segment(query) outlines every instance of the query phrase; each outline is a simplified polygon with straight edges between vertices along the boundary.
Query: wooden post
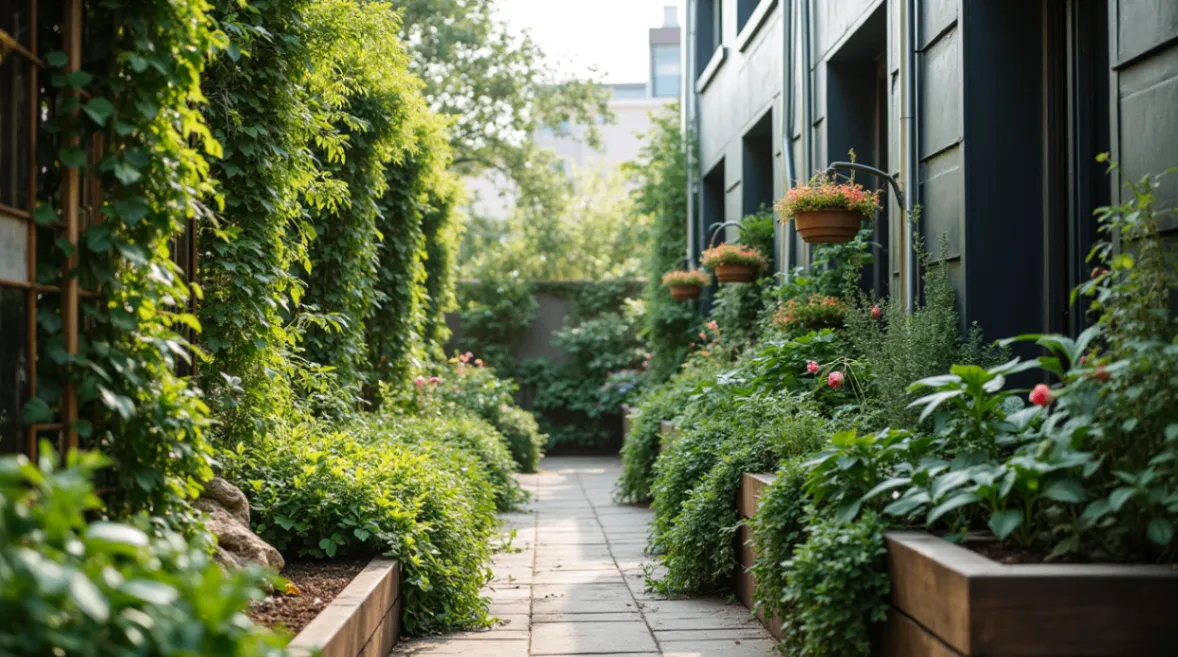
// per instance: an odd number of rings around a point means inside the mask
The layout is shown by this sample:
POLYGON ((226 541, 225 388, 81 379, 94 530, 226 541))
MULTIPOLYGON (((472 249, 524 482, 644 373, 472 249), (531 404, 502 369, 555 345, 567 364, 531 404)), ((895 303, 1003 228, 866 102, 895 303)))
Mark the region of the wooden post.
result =
MULTIPOLYGON (((79 239, 79 170, 75 167, 67 167, 64 171, 61 195, 66 240, 72 247, 62 285, 62 312, 67 354, 76 355, 78 348, 79 314, 77 269, 79 261, 78 253, 79 239)), ((65 35, 67 58, 67 74, 82 69, 82 0, 68 0, 65 18, 65 35)), ((65 443, 62 447, 67 451, 78 448, 78 436, 74 425, 79 416, 73 368, 67 375, 63 399, 63 421, 65 425, 65 443)), ((68 146, 77 148, 81 142, 75 135, 67 139, 68 146)), ((78 113, 76 109, 73 113, 75 121, 78 113)), ((77 96, 77 92, 70 90, 70 94, 77 96)))

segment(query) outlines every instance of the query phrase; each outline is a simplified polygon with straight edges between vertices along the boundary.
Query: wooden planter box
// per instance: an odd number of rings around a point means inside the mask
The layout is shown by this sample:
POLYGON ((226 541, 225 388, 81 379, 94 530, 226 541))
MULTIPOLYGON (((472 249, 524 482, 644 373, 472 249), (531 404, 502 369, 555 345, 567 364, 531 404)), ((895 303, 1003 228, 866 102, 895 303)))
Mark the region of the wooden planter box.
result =
MULTIPOLYGON (((738 548, 739 568, 734 586, 738 600, 748 608, 753 610, 755 603, 754 595, 756 588, 755 577, 747 570, 752 567, 756 557, 755 547, 751 543, 751 533, 749 527, 742 523, 739 527, 737 536, 738 548)), ((745 520, 752 518, 756 511, 762 491, 775 480, 775 475, 769 474, 744 473, 742 477, 738 505, 741 518, 745 520)), ((778 617, 765 618, 764 611, 759 611, 756 616, 774 637, 780 639, 782 623, 778 617)))
POLYGON ((1178 568, 1163 566, 1041 564, 1005 565, 924 532, 893 532, 888 534, 888 567, 892 582, 892 611, 880 644, 885 657, 1146 657, 1178 654, 1178 568))
POLYGON ((661 453, 668 446, 678 439, 681 435, 679 429, 675 426, 673 422, 667 421, 661 421, 660 426, 660 433, 659 452, 661 453))
POLYGON ((291 655, 298 657, 308 657, 318 651, 324 657, 386 657, 397 642, 400 632, 400 618, 403 604, 399 589, 400 570, 398 561, 384 558, 376 558, 366 566, 332 602, 287 645, 291 655))
MULTIPOLYGON (((887 533, 887 565, 892 584, 889 617, 880 634, 876 654, 886 657, 1170 657, 1178 654, 1178 567, 1166 566, 1033 564, 1007 566, 920 530, 887 533)), ((740 570, 735 584, 739 601, 752 608, 756 581, 747 571, 756 556, 746 527, 740 527, 740 570)), ((774 480, 773 475, 744 473, 738 506, 743 519, 753 517, 763 488, 774 480)), ((779 635, 780 620, 760 618, 772 634, 779 635)))

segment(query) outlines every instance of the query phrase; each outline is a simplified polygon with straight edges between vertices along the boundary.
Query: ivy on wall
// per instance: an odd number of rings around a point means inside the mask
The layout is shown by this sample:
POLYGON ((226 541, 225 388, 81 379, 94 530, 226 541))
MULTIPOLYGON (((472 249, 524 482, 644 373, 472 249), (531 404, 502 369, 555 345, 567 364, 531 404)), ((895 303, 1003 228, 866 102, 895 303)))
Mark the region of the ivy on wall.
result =
MULTIPOLYGON (((37 317, 44 355, 37 397, 25 407, 25 422, 46 422, 67 404, 67 381, 77 388, 78 418, 72 427, 85 445, 101 449, 119 464, 107 503, 111 513, 124 516, 144 510, 176 526, 192 526, 185 499, 198 491, 198 482, 211 474, 211 449, 206 442, 207 408, 196 390, 175 372, 189 351, 180 329, 197 326, 197 319, 183 310, 191 294, 182 271, 170 258, 169 242, 184 231, 188 220, 206 213, 200 199, 214 198, 206 156, 220 156, 221 148, 202 118, 200 80, 207 56, 228 42, 209 18, 209 6, 201 0, 130 0, 88 5, 81 39, 86 46, 79 70, 72 70, 68 53, 56 49, 42 54, 51 69, 50 85, 64 100, 42 125, 43 139, 54 156, 41 174, 43 190, 55 189, 73 169, 99 180, 103 193, 75 247, 66 239, 56 239, 54 255, 41 260, 37 279, 50 285, 73 277, 98 296, 81 300, 84 325, 74 355, 67 350, 64 308, 42 305, 37 317), (77 257, 78 269, 70 270, 69 257, 77 257)), ((45 193, 34 217, 41 226, 59 226, 70 199, 45 193)), ((60 3, 48 3, 41 25, 48 27, 64 23, 60 3)), ((63 31, 42 41, 61 49, 63 31)))

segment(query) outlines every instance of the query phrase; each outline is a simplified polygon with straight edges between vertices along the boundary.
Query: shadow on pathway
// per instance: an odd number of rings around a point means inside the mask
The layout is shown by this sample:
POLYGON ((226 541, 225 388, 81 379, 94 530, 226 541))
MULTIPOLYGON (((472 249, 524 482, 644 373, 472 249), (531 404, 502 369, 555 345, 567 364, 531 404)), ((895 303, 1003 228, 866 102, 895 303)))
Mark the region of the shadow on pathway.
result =
POLYGON ((488 588, 492 614, 503 620, 495 629, 403 642, 393 655, 525 657, 531 655, 578 655, 698 657, 767 657, 777 654, 768 633, 742 606, 714 598, 666 599, 644 592, 642 564, 653 560, 644 551, 647 528, 654 514, 645 507, 615 504, 611 494, 621 468, 618 457, 554 457, 543 460, 539 475, 520 475, 521 484, 534 495, 528 513, 505 514, 505 533, 515 529, 514 550, 496 555, 493 568, 495 576, 488 588))

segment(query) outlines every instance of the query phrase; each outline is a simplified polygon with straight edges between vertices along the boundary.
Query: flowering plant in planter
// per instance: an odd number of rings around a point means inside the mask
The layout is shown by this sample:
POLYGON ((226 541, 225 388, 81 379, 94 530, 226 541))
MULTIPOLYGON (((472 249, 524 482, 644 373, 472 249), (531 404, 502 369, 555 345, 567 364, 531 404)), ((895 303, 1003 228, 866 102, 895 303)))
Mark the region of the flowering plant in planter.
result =
POLYGON ((839 328, 843 326, 848 307, 845 302, 835 297, 818 294, 814 294, 802 300, 795 298, 787 300, 774 314, 773 322, 777 327, 788 330, 800 328, 805 331, 818 330, 825 328, 839 328))
POLYGON ((700 255, 703 265, 714 271, 721 282, 750 282, 756 279, 759 272, 768 268, 768 262, 764 255, 757 249, 737 244, 722 244, 706 250, 700 255))
POLYGON ((782 216, 793 219, 799 233, 807 243, 839 243, 849 241, 855 237, 864 218, 869 218, 882 208, 878 191, 869 191, 855 182, 839 183, 832 179, 820 176, 803 185, 790 189, 784 198, 774 205, 782 216))
POLYGON ((673 299, 678 300, 693 299, 699 297, 703 287, 710 285, 710 276, 703 271, 696 270, 692 271, 675 271, 667 272, 662 278, 662 284, 669 288, 673 299))

